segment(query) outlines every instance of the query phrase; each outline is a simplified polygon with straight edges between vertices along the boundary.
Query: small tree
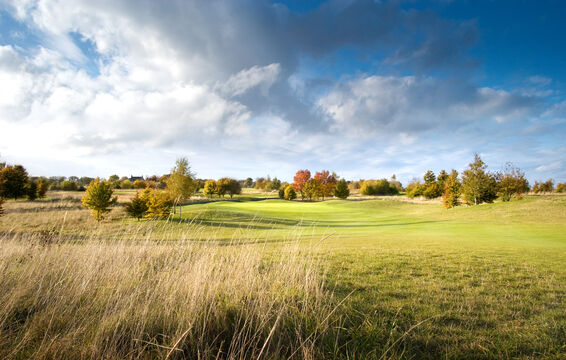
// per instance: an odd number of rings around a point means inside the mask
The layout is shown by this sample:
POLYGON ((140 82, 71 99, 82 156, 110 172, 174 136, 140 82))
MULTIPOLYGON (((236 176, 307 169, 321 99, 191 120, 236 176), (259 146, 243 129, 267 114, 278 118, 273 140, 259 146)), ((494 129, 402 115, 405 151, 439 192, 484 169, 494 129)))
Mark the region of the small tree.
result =
POLYGON ((518 199, 521 199, 523 194, 529 192, 529 185, 523 172, 518 168, 514 167, 511 163, 507 163, 504 170, 496 174, 497 184, 497 192, 502 201, 509 201, 513 195, 518 199))
POLYGON ((37 185, 37 197, 40 198, 40 199, 45 197, 48 189, 48 186, 47 182, 43 181, 40 181, 37 185))
POLYGON ((27 196, 28 200, 33 201, 37 199, 37 194, 38 186, 36 182, 32 180, 30 180, 27 185, 26 188, 27 196))
POLYGON ((224 197, 227 192, 229 191, 230 185, 230 180, 232 179, 226 178, 221 178, 217 180, 216 185, 216 194, 220 197, 224 197))
POLYGON ((348 185, 345 179, 341 179, 337 184, 335 189, 334 192, 334 196, 341 199, 345 199, 350 195, 350 191, 348 187, 348 185))
POLYGON ((181 158, 177 159, 175 166, 171 171, 170 176, 165 180, 172 199, 179 202, 183 202, 189 199, 193 195, 195 187, 193 181, 194 174, 191 172, 188 160, 185 156, 181 158))
POLYGON ((151 189, 147 203, 148 209, 144 217, 155 219, 167 218, 171 213, 173 205, 173 201, 168 193, 162 190, 151 189))
POLYGON ((12 198, 16 199, 27 195, 26 187, 28 182, 28 174, 26 170, 23 166, 19 165, 9 165, 3 167, 0 171, 0 182, 3 182, 2 188, 4 192, 3 196, 7 198, 12 198))
POLYGON ((561 183, 557 184, 555 191, 558 193, 564 193, 566 190, 566 184, 564 183, 561 183))
POLYGON ((110 207, 117 203, 117 197, 112 197, 113 193, 111 184, 110 184, 97 178, 89 184, 83 197, 82 198, 82 205, 90 210, 97 221, 101 221, 106 213, 111 211, 110 207))
POLYGON ((314 179, 320 184, 320 193, 323 199, 332 195, 336 186, 337 181, 335 175, 331 174, 327 170, 323 170, 323 171, 315 173, 314 179))
POLYGON ((216 192, 216 184, 215 180, 207 180, 204 185, 203 190, 203 195, 204 195, 211 198, 216 192))
POLYGON ((240 182, 234 179, 229 179, 228 190, 228 192, 230 196, 230 198, 233 198, 233 195, 240 194, 242 190, 240 182))
POLYGON ((318 181, 314 179, 309 179, 305 184, 303 188, 303 190, 304 196, 310 200, 317 199, 322 196, 321 186, 319 182, 318 181))
POLYGON ((461 184, 458 178, 458 173, 456 170, 452 170, 451 174, 447 176, 444 180, 445 185, 443 195, 443 203, 444 207, 448 209, 460 205, 460 200, 459 200, 461 193, 461 184))
POLYGON ((469 204, 477 205, 486 202, 492 202, 496 197, 497 184, 494 176, 490 173, 486 171, 487 165, 483 162, 478 154, 475 154, 474 161, 469 164, 469 168, 463 172, 462 181, 462 191, 465 201, 469 204))
POLYGON ((285 188, 284 193, 284 199, 287 200, 294 200, 297 196, 297 195, 293 187, 294 186, 289 185, 285 188))
POLYGON ((128 203, 125 206, 126 213, 132 217, 137 218, 138 222, 146 213, 148 209, 147 199, 140 198, 140 194, 139 191, 133 199, 128 203))

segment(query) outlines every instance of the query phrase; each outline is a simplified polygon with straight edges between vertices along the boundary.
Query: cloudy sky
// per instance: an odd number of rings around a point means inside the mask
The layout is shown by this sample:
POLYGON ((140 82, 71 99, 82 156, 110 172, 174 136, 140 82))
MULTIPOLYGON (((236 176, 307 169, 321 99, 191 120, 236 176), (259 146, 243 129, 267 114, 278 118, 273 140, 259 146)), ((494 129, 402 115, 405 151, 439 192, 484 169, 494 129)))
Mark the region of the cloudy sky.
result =
POLYGON ((289 180, 297 169, 330 169, 347 178, 379 178, 394 175, 405 182, 429 169, 463 169, 477 151, 494 171, 510 161, 524 170, 531 181, 549 178, 566 181, 566 21, 566 1, 490 1, 369 1, 341 0, 318 1, 148 0, 0 0, 0 161, 24 164, 32 175, 100 176, 161 174, 168 172, 177 157, 187 156, 199 178, 230 176, 241 178, 270 175, 289 180))

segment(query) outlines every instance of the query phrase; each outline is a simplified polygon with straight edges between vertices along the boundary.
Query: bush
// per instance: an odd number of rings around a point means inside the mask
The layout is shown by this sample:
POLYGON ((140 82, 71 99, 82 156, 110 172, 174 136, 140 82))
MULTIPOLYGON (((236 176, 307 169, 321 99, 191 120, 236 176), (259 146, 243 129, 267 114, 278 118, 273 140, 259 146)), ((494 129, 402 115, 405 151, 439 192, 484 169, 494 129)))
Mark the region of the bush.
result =
POLYGON ((145 215, 148 209, 148 198, 144 199, 140 198, 140 193, 137 193, 135 197, 128 203, 125 206, 126 213, 130 216, 135 218, 140 219, 145 215))
POLYGON ((148 209, 145 215, 146 218, 159 219, 163 218, 167 218, 170 214, 173 206, 173 201, 168 193, 162 190, 151 189, 148 197, 147 204, 148 209))
POLYGON ((113 193, 112 187, 110 183, 101 180, 98 177, 87 186, 86 192, 82 198, 82 205, 90 210, 97 221, 101 221, 106 213, 111 211, 110 207, 117 203, 117 197, 112 197, 113 193))
POLYGON ((66 180, 61 183, 61 190, 66 191, 76 191, 78 190, 78 186, 76 182, 66 180))
POLYGON ((147 183, 143 180, 139 180, 139 179, 134 181, 133 186, 134 189, 143 189, 147 187, 147 183))
POLYGON ((348 185, 345 179, 340 179, 342 180, 338 181, 337 185, 334 191, 334 196, 341 199, 345 199, 350 195, 350 191, 349 190, 348 185))
POLYGON ((284 192, 284 196, 285 200, 292 200, 296 199, 297 195, 293 187, 294 186, 289 185, 285 188, 284 192))
POLYGON ((133 185, 131 181, 127 179, 126 179, 122 181, 120 185, 121 189, 132 189, 133 187, 133 185))
POLYGON ((374 181, 376 180, 368 180, 364 181, 359 192, 363 195, 394 195, 398 194, 398 190, 396 186, 389 183, 389 181, 385 179, 374 181))

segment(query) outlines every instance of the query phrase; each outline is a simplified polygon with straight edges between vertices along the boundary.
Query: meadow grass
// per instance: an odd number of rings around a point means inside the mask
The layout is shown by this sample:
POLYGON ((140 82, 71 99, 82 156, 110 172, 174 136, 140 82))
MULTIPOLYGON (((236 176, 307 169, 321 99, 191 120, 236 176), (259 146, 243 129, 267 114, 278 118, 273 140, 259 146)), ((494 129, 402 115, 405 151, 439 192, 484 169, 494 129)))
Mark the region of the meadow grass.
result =
POLYGON ((52 202, 7 202, 7 215, 0 220, 2 250, 0 270, 8 276, 0 282, 3 331, 0 356, 55 358, 75 353, 82 357, 165 357, 174 347, 171 356, 194 358, 257 358, 264 344, 269 344, 260 357, 275 358, 310 358, 377 359, 449 358, 484 359, 511 358, 566 358, 566 196, 528 197, 524 200, 445 210, 438 203, 411 203, 387 200, 361 201, 289 202, 277 200, 208 203, 185 206, 168 221, 137 221, 125 218, 118 208, 107 221, 97 224, 74 198, 59 198, 56 193, 52 202), (119 313, 106 323, 103 314, 119 313), (219 298, 236 300, 227 307, 219 298), (187 299, 200 299, 201 305, 190 304, 187 299), (241 341, 241 333, 256 334, 241 341), (200 319, 196 328, 191 318, 200 319))

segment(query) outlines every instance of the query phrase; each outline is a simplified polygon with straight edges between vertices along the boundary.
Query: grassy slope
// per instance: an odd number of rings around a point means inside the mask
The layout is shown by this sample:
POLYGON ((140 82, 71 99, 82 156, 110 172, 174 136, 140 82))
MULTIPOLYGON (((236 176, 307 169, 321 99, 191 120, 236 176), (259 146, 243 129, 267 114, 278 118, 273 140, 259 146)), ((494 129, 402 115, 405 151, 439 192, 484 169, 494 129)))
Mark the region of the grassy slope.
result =
POLYGON ((214 231, 219 238, 228 238, 245 227, 259 238, 269 231, 269 240, 282 240, 299 231, 310 244, 326 234, 335 234, 315 248, 327 260, 329 281, 343 296, 354 291, 347 303, 348 308, 340 353, 365 357, 372 355, 377 357, 397 339, 388 356, 402 356, 422 358, 455 357, 478 358, 539 357, 561 357, 566 353, 566 210, 566 198, 562 197, 527 198, 519 202, 489 204, 476 207, 445 210, 435 204, 416 204, 388 201, 332 201, 317 203, 305 203, 277 201, 226 203, 187 206, 183 210, 183 218, 198 216, 207 231, 214 231))

